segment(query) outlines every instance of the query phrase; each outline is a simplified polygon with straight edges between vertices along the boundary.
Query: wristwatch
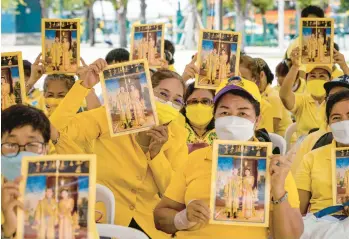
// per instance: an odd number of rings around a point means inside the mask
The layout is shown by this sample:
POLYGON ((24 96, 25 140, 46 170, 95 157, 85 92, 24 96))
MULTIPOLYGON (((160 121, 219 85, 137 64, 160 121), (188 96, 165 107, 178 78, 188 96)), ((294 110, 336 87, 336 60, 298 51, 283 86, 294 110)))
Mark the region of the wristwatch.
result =
POLYGON ((280 199, 276 200, 275 201, 272 197, 271 200, 272 204, 273 204, 275 205, 280 204, 285 201, 288 197, 288 192, 286 191, 285 193, 280 199))

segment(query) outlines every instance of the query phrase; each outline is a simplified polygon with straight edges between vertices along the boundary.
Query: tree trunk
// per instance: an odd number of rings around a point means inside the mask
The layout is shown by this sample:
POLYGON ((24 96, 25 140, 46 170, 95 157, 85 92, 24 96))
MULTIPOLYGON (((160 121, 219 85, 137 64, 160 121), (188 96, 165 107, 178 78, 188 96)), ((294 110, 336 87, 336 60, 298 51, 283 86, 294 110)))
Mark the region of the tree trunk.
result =
POLYGON ((145 1, 146 0, 140 0, 141 4, 140 5, 140 19, 142 24, 145 24, 146 22, 146 9, 147 5, 145 1))
POLYGON ((92 3, 89 7, 89 11, 88 9, 89 15, 89 33, 90 45, 92 48, 95 44, 95 21, 93 11, 93 5, 92 3))
POLYGON ((240 0, 236 0, 235 4, 236 14, 236 21, 234 25, 235 25, 235 31, 241 33, 242 39, 241 50, 243 50, 245 45, 246 45, 245 30, 245 23, 246 17, 245 12, 243 8, 242 1, 240 0))
POLYGON ((120 47, 126 48, 127 46, 127 30, 126 21, 127 9, 127 5, 122 7, 121 8, 118 12, 118 22, 119 26, 120 42, 120 47))
POLYGON ((265 13, 266 12, 262 13, 262 17, 263 29, 263 39, 265 43, 267 40, 267 21, 265 15, 265 13))
POLYGON ((40 0, 41 12, 41 16, 42 18, 46 18, 48 17, 47 10, 49 8, 46 8, 45 0, 40 0))

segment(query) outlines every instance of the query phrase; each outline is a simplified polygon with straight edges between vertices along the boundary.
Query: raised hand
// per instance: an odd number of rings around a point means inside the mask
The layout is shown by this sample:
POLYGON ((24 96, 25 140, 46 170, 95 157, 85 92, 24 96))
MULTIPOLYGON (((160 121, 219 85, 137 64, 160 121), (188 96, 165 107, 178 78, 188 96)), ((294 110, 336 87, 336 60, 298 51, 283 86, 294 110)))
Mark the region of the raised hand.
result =
POLYGON ((287 153, 287 155, 273 155, 269 157, 271 159, 270 164, 270 168, 269 168, 271 176, 271 191, 276 200, 282 197, 285 193, 285 182, 286 178, 289 173, 296 154, 294 150, 292 150, 287 153))
POLYGON ((77 72, 78 77, 82 80, 82 83, 81 84, 85 87, 89 89, 93 88, 95 85, 99 83, 99 75, 107 65, 107 62, 103 59, 100 58, 91 64, 92 65, 80 67, 77 72))
POLYGON ((190 79, 196 78, 194 77, 196 76, 194 75, 199 74, 199 69, 195 64, 197 60, 197 52, 189 64, 186 65, 184 72, 182 76, 183 80, 186 81, 190 79))
POLYGON ((40 53, 37 57, 35 61, 31 66, 31 73, 30 77, 26 83, 26 92, 30 92, 29 91, 42 76, 45 72, 45 69, 43 60, 41 58, 42 54, 40 53))
POLYGON ((1 206, 5 221, 5 222, 2 226, 3 232, 5 237, 13 238, 12 237, 17 229, 17 216, 16 209, 19 208, 23 209, 24 208, 22 203, 17 199, 20 196, 19 191, 19 184, 22 179, 22 177, 17 177, 13 182, 9 181, 5 182, 2 186, 1 191, 1 206))
POLYGON ((188 204, 186 209, 187 211, 187 215, 188 221, 192 222, 196 222, 200 224, 200 228, 201 227, 205 225, 209 222, 210 216, 210 210, 208 206, 201 200, 194 200, 188 204))
POLYGON ((295 67, 300 67, 301 63, 300 61, 301 51, 299 47, 297 47, 293 49, 291 53, 291 57, 292 65, 297 66, 295 67))
POLYGON ((167 126, 157 126, 148 131, 147 132, 146 134, 151 137, 150 142, 149 149, 150 157, 153 159, 160 151, 163 146, 168 140, 168 130, 167 126))

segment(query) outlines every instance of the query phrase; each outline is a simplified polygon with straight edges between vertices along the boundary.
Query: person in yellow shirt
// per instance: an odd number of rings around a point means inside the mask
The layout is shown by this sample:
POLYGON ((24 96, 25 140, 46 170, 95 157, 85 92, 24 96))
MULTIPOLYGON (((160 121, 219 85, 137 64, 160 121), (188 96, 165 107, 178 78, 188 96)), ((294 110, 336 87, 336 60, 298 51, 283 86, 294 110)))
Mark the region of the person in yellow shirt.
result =
POLYGON ((175 119, 179 117, 179 111, 183 106, 184 84, 182 79, 177 73, 167 70, 160 70, 153 75, 152 79, 157 111, 161 125, 148 131, 111 138, 107 121, 106 109, 102 107, 89 111, 74 115, 86 92, 99 82, 99 74, 108 64, 100 58, 91 65, 80 70, 79 75, 82 81, 78 81, 64 99, 50 118, 51 122, 60 132, 64 132, 75 142, 79 145, 85 145, 95 139, 94 153, 98 156, 97 175, 97 182, 106 186, 113 192, 116 199, 115 224, 134 228, 144 231, 149 237, 158 239, 167 238, 165 234, 155 229, 152 212, 170 182, 173 173, 186 162, 188 155, 186 141, 187 135, 184 127, 178 124, 175 119), (70 117, 69 122, 64 125, 60 124, 62 118, 70 117))
POLYGON ((187 145, 188 143, 189 152, 191 152, 195 149, 207 146, 212 144, 214 139, 216 139, 216 134, 214 129, 213 110, 213 103, 214 91, 212 90, 195 88, 194 82, 187 86, 186 91, 184 98, 185 104, 186 102, 186 107, 182 109, 181 113, 183 114, 186 120, 185 126, 188 132, 187 145))
MULTIPOLYGON (((322 136, 328 132, 328 128, 326 123, 326 127, 322 127, 317 131, 310 134, 301 142, 296 150, 296 157, 293 163, 292 168, 292 173, 295 177, 297 170, 303 159, 305 155, 311 151, 317 142, 321 137, 322 136)), ((327 98, 332 95, 338 92, 345 91, 349 91, 349 76, 345 75, 337 79, 335 79, 330 82, 325 83, 324 87, 326 91, 327 98)))
MULTIPOLYGON (((183 168, 175 174, 161 201, 154 210, 155 225, 158 229, 170 234, 176 234, 176 238, 222 239, 235 237, 240 239, 263 238, 269 238, 268 229, 259 227, 239 226, 232 226, 208 224, 211 209, 209 208, 212 164, 212 146, 194 151, 189 155, 189 159, 183 168)), ((252 82, 239 78, 233 78, 228 84, 219 91, 215 97, 215 122, 218 139, 244 141, 257 141, 254 136, 255 130, 260 120, 260 106, 261 96, 257 86, 252 82)), ((271 156, 271 193, 273 200, 279 200, 283 202, 274 205, 270 215, 271 221, 270 232, 274 238, 300 238, 303 231, 303 223, 299 209, 299 202, 298 195, 294 180, 289 172, 292 156, 271 156), (285 195, 289 195, 287 201, 285 195)))
POLYGON ((314 128, 320 128, 325 122, 325 117, 324 112, 325 106, 324 102, 326 95, 323 85, 331 80, 331 70, 328 66, 324 65, 307 66, 307 73, 306 80, 307 84, 306 89, 306 94, 299 95, 292 92, 292 87, 297 76, 300 64, 299 59, 300 51, 297 47, 292 54, 292 66, 284 81, 279 93, 281 99, 285 107, 294 114, 297 124, 297 137, 308 135, 309 131, 314 128))
MULTIPOLYGON (((281 113, 275 111, 272 107, 272 104, 267 101, 263 98, 262 97, 261 104, 261 121, 259 125, 258 124, 258 129, 265 129, 270 133, 275 133, 275 129, 274 126, 275 124, 276 126, 279 121, 278 114, 280 114, 281 113)), ((241 55, 239 69, 241 76, 245 79, 250 80, 255 83, 257 83, 259 76, 258 67, 255 61, 252 57, 245 55, 243 55, 242 57, 241 55)))
MULTIPOLYGON (((316 213, 333 205, 332 190, 332 159, 332 149, 338 147, 349 147, 349 91, 342 91, 330 96, 326 106, 326 112, 327 120, 332 132, 332 135, 334 139, 331 144, 321 147, 306 154, 296 174, 296 182, 300 199, 300 209, 302 214, 306 214, 309 210, 317 218, 326 212, 316 213)), ((349 202, 349 196, 345 196, 341 199, 343 203, 349 202)), ((349 210, 344 207, 344 213, 349 216, 349 210)), ((345 238, 345 233, 340 236, 332 237, 335 238, 345 238)), ((307 231, 313 229, 315 233, 315 227, 310 227, 308 230, 305 226, 306 233, 307 231)), ((319 225, 318 227, 325 226, 324 224, 319 225)), ((336 213, 334 211, 329 214, 336 213)), ((314 217, 313 221, 317 221, 314 217)), ((330 237, 322 237, 326 239, 330 237)))
POLYGON ((263 99, 270 103, 273 109, 276 113, 273 122, 273 126, 275 133, 285 138, 285 133, 287 129, 292 123, 291 115, 284 107, 277 91, 273 89, 271 85, 274 79, 274 76, 270 69, 268 65, 263 59, 259 58, 255 58, 256 63, 258 68, 258 73, 259 73, 257 82, 258 82, 259 89, 263 99))
MULTIPOLYGON (((17 208, 23 209, 24 205, 18 200, 19 192, 19 184, 21 180, 21 161, 24 156, 29 156, 46 155, 49 150, 49 140, 57 141, 57 132, 52 132, 54 131, 47 116, 41 111, 33 107, 19 104, 11 107, 3 111, 1 115, 1 135, 2 139, 1 150, 1 165, 2 183, 1 187, 2 231, 2 235, 7 238, 12 238, 17 230, 17 218, 16 214, 17 208)), ((62 141, 57 142, 55 146, 57 151, 62 152, 61 147, 66 151, 68 147, 71 152, 81 153, 76 144, 68 139, 65 135, 61 134, 62 141)), ((94 238, 98 238, 97 232, 94 238)))

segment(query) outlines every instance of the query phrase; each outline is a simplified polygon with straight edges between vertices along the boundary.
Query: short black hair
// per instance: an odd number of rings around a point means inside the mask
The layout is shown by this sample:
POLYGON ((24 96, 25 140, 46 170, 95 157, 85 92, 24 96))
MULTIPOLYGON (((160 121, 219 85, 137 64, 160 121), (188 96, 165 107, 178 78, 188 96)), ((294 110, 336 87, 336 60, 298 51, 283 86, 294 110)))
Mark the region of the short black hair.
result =
MULTIPOLYGON (((184 102, 186 103, 188 99, 194 92, 194 91, 199 88, 195 88, 195 82, 194 82, 190 84, 186 87, 184 98, 184 102)), ((206 130, 209 131, 215 128, 214 117, 208 125, 207 124, 206 130)), ((186 123, 190 124, 190 123, 186 115, 186 109, 184 106, 181 111, 182 115, 186 118, 186 123)), ((213 96, 214 98, 215 92, 214 90, 208 90, 213 96)))
POLYGON ((302 18, 306 18, 310 15, 314 15, 318 17, 319 18, 324 18, 325 15, 323 9, 318 6, 310 5, 306 7, 302 10, 301 15, 302 18))
POLYGON ((276 70, 275 71, 277 76, 286 77, 286 76, 288 73, 290 68, 287 62, 287 60, 283 60, 283 61, 279 63, 276 67, 276 70))
MULTIPOLYGON (((260 103, 253 98, 250 94, 244 91, 240 90, 232 90, 226 93, 227 94, 231 94, 239 96, 249 101, 253 106, 255 110, 256 116, 259 117, 261 112, 261 107, 260 103)), ((220 101, 225 94, 224 94, 218 98, 215 103, 214 108, 214 114, 216 113, 217 107, 220 101)))
POLYGON ((32 63, 27 60, 23 60, 23 64, 24 74, 25 76, 30 77, 31 73, 31 69, 32 63))
POLYGON ((170 65, 174 64, 175 60, 174 62, 175 47, 174 44, 170 41, 169 40, 165 40, 164 43, 164 48, 166 59, 170 65))
POLYGON ((261 58, 254 58, 255 61, 258 69, 258 73, 262 72, 263 71, 265 73, 267 81, 267 84, 272 84, 272 83, 274 79, 274 75, 266 62, 266 61, 261 58))
POLYGON ((349 91, 341 91, 329 96, 329 97, 326 103, 326 113, 327 121, 329 124, 329 118, 333 108, 335 104, 342 101, 349 100, 349 91))
POLYGON ((130 54, 126 49, 122 48, 118 48, 111 50, 106 56, 105 60, 109 65, 114 63, 117 63, 129 61, 130 55, 130 54))
POLYGON ((39 131, 42 135, 44 139, 44 143, 48 143, 50 139, 51 130, 50 129, 50 122, 46 115, 40 110, 31 106, 19 104, 10 107, 2 111, 1 116, 1 137, 6 133, 11 133, 13 129, 21 128, 27 126, 31 126, 35 130, 39 131))

